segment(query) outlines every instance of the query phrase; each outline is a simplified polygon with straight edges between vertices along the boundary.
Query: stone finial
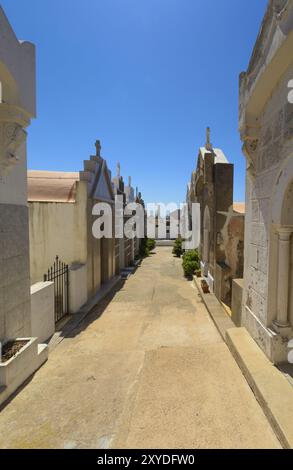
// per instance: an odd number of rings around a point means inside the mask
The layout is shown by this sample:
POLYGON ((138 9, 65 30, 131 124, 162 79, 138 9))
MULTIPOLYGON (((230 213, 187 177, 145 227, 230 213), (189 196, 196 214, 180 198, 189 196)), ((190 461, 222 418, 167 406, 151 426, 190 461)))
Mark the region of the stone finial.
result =
POLYGON ((120 162, 117 162, 116 170, 117 172, 117 177, 120 178, 120 173, 121 171, 120 166, 120 162))
POLYGON ((210 137, 211 133, 210 127, 207 127, 206 132, 206 142, 205 146, 207 150, 212 150, 212 145, 210 141, 210 137))
POLYGON ((96 140, 95 144, 96 150, 96 156, 100 157, 101 147, 100 140, 96 140))

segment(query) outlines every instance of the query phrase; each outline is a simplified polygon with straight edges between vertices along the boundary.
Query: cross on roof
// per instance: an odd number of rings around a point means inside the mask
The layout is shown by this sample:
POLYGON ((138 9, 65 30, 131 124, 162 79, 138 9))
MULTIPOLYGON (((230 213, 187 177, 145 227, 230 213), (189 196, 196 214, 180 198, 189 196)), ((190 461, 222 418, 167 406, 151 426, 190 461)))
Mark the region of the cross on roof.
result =
POLYGON ((101 146, 100 140, 96 140, 95 144, 96 148, 96 156, 100 156, 101 146))
POLYGON ((210 141, 210 133, 211 135, 210 127, 207 127, 206 132, 206 142, 205 146, 207 150, 212 150, 212 145, 210 141))

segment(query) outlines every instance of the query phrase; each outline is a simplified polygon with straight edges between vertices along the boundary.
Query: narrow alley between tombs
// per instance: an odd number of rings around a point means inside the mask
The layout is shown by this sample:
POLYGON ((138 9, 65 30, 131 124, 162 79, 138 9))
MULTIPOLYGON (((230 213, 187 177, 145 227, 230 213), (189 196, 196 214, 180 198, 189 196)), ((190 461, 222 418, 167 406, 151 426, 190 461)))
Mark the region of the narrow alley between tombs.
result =
POLYGON ((183 277, 180 259, 173 257, 170 247, 157 247, 154 253, 143 261, 132 276, 107 297, 52 351, 47 362, 5 407, 0 414, 0 440, 2 448, 253 448, 280 448, 279 443, 254 395, 211 319, 194 285, 183 277))

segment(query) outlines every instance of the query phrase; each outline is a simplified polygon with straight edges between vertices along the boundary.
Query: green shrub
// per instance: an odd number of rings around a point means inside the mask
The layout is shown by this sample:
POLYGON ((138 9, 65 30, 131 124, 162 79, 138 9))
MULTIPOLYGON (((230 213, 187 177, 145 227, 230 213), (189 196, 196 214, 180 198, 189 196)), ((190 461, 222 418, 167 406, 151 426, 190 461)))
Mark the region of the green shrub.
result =
POLYGON ((182 264, 184 272, 185 277, 191 277, 200 267, 200 259, 199 254, 197 250, 188 250, 190 251, 186 251, 183 255, 183 260, 182 264))
POLYGON ((150 251, 154 250, 154 249, 156 245, 156 243, 154 239, 147 239, 147 247, 149 250, 150 251))
POLYGON ((146 237, 141 240, 140 250, 139 253, 140 257, 147 257, 149 256, 151 251, 155 248, 155 240, 151 239, 149 239, 146 237))
POLYGON ((174 243, 174 244, 172 252, 176 257, 180 257, 183 253, 182 244, 182 240, 181 238, 177 238, 174 243))

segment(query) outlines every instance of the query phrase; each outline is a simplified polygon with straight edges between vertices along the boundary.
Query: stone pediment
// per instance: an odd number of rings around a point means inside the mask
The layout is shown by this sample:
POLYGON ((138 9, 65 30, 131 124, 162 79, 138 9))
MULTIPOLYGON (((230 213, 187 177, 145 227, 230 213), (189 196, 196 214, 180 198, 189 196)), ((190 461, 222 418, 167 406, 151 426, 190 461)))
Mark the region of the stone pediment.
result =
POLYGON ((114 194, 111 182, 111 175, 108 169, 106 162, 102 157, 98 156, 94 156, 89 160, 84 160, 84 171, 80 172, 80 179, 88 181, 88 196, 94 199, 105 202, 114 203, 114 194))
POLYGON ((110 178, 109 172, 106 165, 106 162, 104 161, 98 178, 93 190, 92 197, 99 200, 104 201, 113 202, 114 200, 114 196, 110 178))

